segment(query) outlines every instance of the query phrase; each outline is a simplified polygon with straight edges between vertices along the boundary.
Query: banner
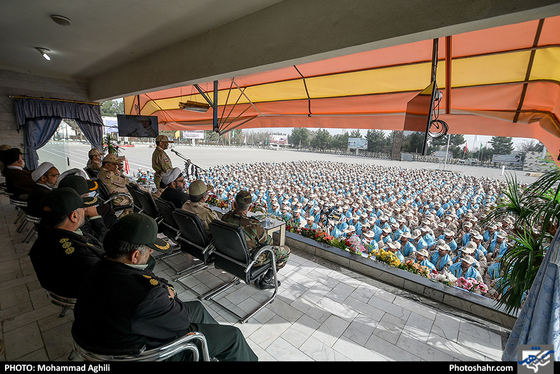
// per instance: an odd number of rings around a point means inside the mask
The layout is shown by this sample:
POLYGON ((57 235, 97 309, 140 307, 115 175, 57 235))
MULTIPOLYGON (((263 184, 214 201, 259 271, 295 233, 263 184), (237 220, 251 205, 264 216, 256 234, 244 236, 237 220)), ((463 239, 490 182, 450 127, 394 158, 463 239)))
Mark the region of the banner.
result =
POLYGON ((204 130, 189 130, 187 131, 183 131, 183 138, 186 139, 203 139, 205 138, 204 134, 204 130))
POLYGON ((511 154, 509 155, 493 155, 492 160, 492 162, 508 163, 517 164, 521 164, 521 155, 517 154, 511 154))
POLYGON ((348 138, 348 148, 351 149, 362 149, 367 150, 368 146, 368 142, 367 138, 348 138))

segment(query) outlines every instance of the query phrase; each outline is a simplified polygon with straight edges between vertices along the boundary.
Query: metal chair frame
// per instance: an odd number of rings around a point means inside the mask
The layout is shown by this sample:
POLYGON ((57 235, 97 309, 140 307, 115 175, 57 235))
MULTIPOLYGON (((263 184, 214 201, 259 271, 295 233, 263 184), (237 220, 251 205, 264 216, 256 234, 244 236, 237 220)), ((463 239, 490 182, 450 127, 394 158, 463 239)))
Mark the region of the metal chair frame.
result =
MULTIPOLYGON (((237 284, 239 284, 241 279, 241 274, 233 274, 227 269, 221 269, 229 273, 234 276, 231 281, 199 297, 199 299, 213 301, 237 317, 240 323, 245 323, 252 317, 266 306, 274 301, 278 291, 278 287, 275 256, 271 246, 269 245, 262 247, 251 256, 249 256, 249 252, 245 237, 240 227, 236 227, 222 221, 216 220, 209 225, 214 238, 222 234, 219 229, 220 226, 227 228, 232 232, 235 232, 241 246, 245 252, 244 256, 249 260, 244 262, 227 255, 223 252, 224 248, 221 246, 226 246, 227 241, 223 237, 215 242, 216 249, 214 253, 217 263, 219 258, 228 263, 235 265, 239 268, 243 268, 244 276, 243 281, 248 285, 252 284, 256 279, 264 274, 268 269, 272 269, 275 287, 272 295, 253 311, 243 316, 240 315, 215 299, 216 296, 237 284), (271 261, 265 265, 258 267, 259 274, 253 274, 256 260, 262 253, 269 253, 271 257, 271 261)), ((233 238, 226 238, 230 240, 233 238)))
POLYGON ((193 361, 200 361, 201 357, 203 361, 217 361, 210 357, 206 339, 202 333, 198 332, 191 332, 171 342, 156 348, 147 350, 145 345, 138 347, 135 352, 127 353, 95 353, 89 348, 85 348, 73 339, 73 346, 74 352, 87 361, 95 362, 106 361, 131 362, 154 361, 163 361, 180 352, 188 350, 193 354, 193 361))
POLYGON ((47 296, 52 303, 58 306, 62 307, 62 311, 59 315, 59 319, 65 316, 67 311, 73 309, 76 303, 76 299, 74 298, 63 297, 52 292, 47 290, 47 296))

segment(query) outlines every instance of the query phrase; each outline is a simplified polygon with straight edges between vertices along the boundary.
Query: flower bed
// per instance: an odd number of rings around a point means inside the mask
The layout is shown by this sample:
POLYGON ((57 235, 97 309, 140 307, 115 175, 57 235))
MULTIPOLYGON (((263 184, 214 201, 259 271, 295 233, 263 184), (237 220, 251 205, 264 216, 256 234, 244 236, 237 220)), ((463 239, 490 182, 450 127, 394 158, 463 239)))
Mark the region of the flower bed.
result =
POLYGON ((346 241, 339 240, 323 233, 311 230, 298 230, 291 228, 286 233, 286 243, 291 249, 303 251, 337 264, 379 281, 423 296, 499 324, 511 329, 517 317, 508 313, 498 306, 494 300, 488 297, 482 296, 482 290, 477 290, 472 288, 473 283, 463 278, 456 279, 448 274, 435 273, 411 260, 396 264, 394 255, 386 251, 376 252, 377 257, 355 249, 356 247, 348 246, 346 241))
POLYGON ((353 254, 386 264, 418 275, 451 287, 455 287, 484 296, 485 296, 488 290, 488 285, 471 278, 466 279, 462 277, 458 279, 448 272, 438 272, 420 264, 410 260, 403 262, 392 252, 382 249, 377 249, 368 253, 365 247, 359 237, 355 236, 341 240, 329 235, 323 231, 303 228, 296 228, 291 226, 287 226, 287 231, 298 234, 316 241, 320 243, 324 243, 343 250, 353 254))

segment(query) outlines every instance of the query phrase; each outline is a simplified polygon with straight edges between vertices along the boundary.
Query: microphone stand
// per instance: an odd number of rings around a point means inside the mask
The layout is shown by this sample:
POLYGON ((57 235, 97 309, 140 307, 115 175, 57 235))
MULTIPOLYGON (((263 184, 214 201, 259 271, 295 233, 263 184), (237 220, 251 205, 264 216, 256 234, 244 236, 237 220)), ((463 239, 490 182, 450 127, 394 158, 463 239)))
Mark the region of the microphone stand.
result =
POLYGON ((207 171, 206 170, 191 162, 191 160, 186 158, 186 157, 181 154, 175 150, 173 149, 171 149, 171 152, 175 153, 178 156, 184 160, 185 160, 185 166, 186 168, 191 164, 197 168, 203 171, 207 171))

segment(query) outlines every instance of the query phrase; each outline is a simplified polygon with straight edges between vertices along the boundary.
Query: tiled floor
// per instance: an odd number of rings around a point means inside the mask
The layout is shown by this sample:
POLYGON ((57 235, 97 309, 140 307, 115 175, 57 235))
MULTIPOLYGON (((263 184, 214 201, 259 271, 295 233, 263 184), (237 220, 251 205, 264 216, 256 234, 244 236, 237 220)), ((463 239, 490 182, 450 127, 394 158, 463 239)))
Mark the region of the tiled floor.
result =
MULTIPOLYGON (((293 253, 287 265, 279 274, 282 285, 275 301, 244 324, 237 324, 261 361, 388 361, 499 361, 508 330, 413 294, 378 282, 321 260, 314 259, 303 253, 293 253)), ((32 244, 21 243, 25 233, 17 233, 14 223, 16 212, 6 196, 0 196, 0 319, 2 326, 0 337, 5 343, 5 352, 0 361, 66 361, 71 351, 70 329, 73 317, 71 310, 64 318, 58 316, 60 309, 50 303, 36 278, 27 254, 32 244)), ((241 284, 222 296, 223 302, 245 311, 251 309, 263 296, 263 291, 241 284)), ((185 278, 185 283, 198 292, 202 292, 230 277, 212 268, 185 278)), ((236 324, 235 318, 213 303, 204 301, 220 323, 236 324)), ((155 272, 173 279, 174 271, 159 259, 155 272)), ((193 293, 175 283, 180 297, 185 300, 195 297, 193 293)), ((184 260, 183 254, 166 260, 170 264, 184 260)))

